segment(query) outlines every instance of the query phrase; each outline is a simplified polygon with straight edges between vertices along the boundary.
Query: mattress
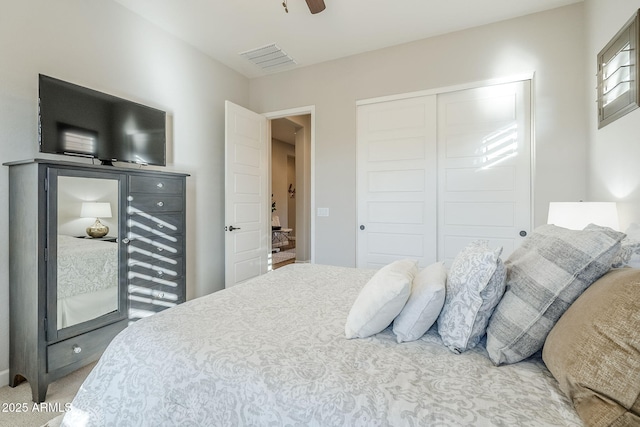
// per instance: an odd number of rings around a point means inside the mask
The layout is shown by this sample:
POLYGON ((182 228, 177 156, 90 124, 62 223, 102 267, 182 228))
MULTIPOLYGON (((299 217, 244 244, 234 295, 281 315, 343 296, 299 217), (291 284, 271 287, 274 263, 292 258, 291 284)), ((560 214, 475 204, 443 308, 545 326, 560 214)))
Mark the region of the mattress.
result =
POLYGON ((371 338, 346 340, 343 327, 352 303, 374 271, 307 264, 292 264, 232 288, 193 300, 132 324, 114 339, 80 389, 63 421, 62 426, 168 426, 183 425, 214 426, 265 425, 344 426, 349 425, 414 426, 582 426, 576 413, 539 357, 512 365, 496 367, 490 362, 483 344, 458 356, 444 347, 436 331, 432 329, 418 341, 399 344, 389 328, 371 338))

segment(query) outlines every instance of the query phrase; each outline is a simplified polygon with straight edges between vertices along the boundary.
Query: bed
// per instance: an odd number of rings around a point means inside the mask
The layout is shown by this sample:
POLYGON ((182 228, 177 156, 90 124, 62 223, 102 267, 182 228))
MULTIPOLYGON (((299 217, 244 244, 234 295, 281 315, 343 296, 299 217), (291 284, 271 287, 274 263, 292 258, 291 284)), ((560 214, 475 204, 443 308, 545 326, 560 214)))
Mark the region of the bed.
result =
MULTIPOLYGON (((292 264, 234 287, 190 301, 132 324, 114 339, 80 389, 62 422, 62 426, 239 426, 243 425, 340 426, 583 426, 570 394, 563 386, 568 378, 549 372, 541 350, 518 362, 496 365, 488 353, 486 336, 465 351, 455 352, 444 343, 436 324, 417 340, 399 343, 391 325, 365 338, 346 339, 345 324, 364 291, 382 271, 308 264, 292 264)), ((640 289, 640 275, 636 269, 625 269, 632 272, 633 279, 618 280, 632 293, 640 289)), ((558 339, 565 346, 576 333, 560 334, 558 339)), ((629 382, 638 381, 632 372, 640 372, 640 366, 631 366, 629 382)), ((636 305, 619 312, 626 317, 638 310, 636 305)), ((559 353, 573 357, 581 352, 567 348, 559 353)), ((600 287, 606 293, 615 288, 608 282, 600 287)), ((563 357, 551 353, 556 368, 563 357)), ((599 321, 596 309, 588 317, 599 321)))
POLYGON ((78 238, 72 236, 58 235, 57 266, 57 293, 58 297, 57 308, 57 325, 60 329, 86 321, 118 309, 118 246, 115 242, 78 238))

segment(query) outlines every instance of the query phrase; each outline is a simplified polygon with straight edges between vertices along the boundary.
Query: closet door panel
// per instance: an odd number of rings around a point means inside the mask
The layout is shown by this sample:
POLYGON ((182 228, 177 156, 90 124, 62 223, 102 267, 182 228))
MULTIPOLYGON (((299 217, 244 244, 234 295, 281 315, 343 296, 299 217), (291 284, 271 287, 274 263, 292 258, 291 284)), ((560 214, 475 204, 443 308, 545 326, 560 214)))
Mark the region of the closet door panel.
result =
POLYGON ((492 247, 503 247, 502 258, 506 259, 513 250, 519 245, 531 228, 531 156, 530 83, 525 81, 454 92, 438 95, 437 127, 438 131, 438 258, 449 263, 461 249, 474 239, 487 239, 492 247))
POLYGON ((378 268, 400 258, 415 258, 423 267, 436 260, 436 155, 435 126, 436 96, 427 96, 358 106, 357 115, 357 194, 358 202, 357 267, 378 268))

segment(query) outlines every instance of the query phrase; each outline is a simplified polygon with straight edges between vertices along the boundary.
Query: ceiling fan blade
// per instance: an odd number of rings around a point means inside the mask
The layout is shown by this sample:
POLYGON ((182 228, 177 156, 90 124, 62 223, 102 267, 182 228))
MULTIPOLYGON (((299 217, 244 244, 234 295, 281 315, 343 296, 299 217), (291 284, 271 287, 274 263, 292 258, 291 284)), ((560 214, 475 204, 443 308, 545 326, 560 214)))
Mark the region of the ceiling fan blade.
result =
POLYGON ((306 2, 309 8, 311 13, 314 14, 321 12, 325 9, 325 5, 324 0, 306 0, 306 2))

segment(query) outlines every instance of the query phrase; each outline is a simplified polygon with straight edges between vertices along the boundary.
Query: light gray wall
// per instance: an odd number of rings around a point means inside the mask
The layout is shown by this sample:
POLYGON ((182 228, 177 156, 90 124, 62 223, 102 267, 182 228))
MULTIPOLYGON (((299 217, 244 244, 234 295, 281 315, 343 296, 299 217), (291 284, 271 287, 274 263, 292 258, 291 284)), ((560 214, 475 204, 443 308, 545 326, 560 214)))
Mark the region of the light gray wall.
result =
MULTIPOLYGON (((640 223, 640 109, 635 110, 601 129, 597 129, 597 108, 595 102, 588 102, 589 161, 589 188, 588 199, 594 201, 617 201, 621 228, 623 232, 631 222, 640 223)), ((599 52, 640 7, 640 0, 585 0, 586 26, 588 30, 586 65, 588 80, 586 90, 589 101, 596 101, 596 57, 599 52)))
POLYGON ((315 206, 329 208, 330 217, 316 217, 315 242, 315 262, 355 267, 356 239, 356 100, 451 86, 535 71, 534 85, 535 143, 534 212, 536 226, 545 222, 549 201, 581 199, 586 196, 586 162, 587 130, 585 125, 586 103, 593 100, 586 94, 584 14, 583 4, 577 4, 524 17, 367 53, 330 62, 251 80, 251 109, 260 112, 276 111, 303 105, 315 105, 315 206))
MULTIPOLYGON (((0 19, 0 163, 38 157, 37 128, 37 94, 38 72, 167 110, 170 114, 172 133, 168 155, 169 167, 192 174, 187 180, 187 297, 191 298, 224 288, 223 216, 224 208, 224 100, 228 99, 240 105, 249 106, 249 84, 247 79, 172 37, 114 2, 101 0, 30 0, 3 2, 0 19)), ((2 238, 0 245, 0 386, 8 383, 8 287, 8 168, 0 166, 0 227, 2 238)))

